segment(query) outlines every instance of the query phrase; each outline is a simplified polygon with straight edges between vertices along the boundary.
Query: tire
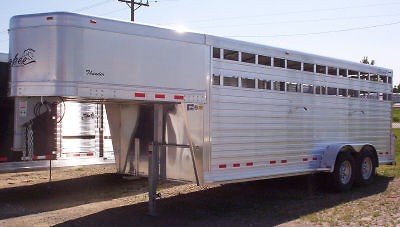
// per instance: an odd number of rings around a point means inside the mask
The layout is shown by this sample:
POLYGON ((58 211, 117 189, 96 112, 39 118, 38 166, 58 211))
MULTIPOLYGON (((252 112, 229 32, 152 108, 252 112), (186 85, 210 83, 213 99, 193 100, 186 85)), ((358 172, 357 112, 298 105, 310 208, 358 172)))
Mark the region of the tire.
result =
POLYGON ((331 181, 333 189, 338 192, 343 192, 347 191, 351 189, 355 180, 355 161, 352 155, 348 152, 340 152, 337 156, 333 173, 331 175, 331 181))
POLYGON ((363 150, 358 156, 356 162, 356 175, 355 184, 359 186, 364 186, 369 185, 373 182, 375 175, 376 165, 376 161, 372 151, 368 150, 363 150))

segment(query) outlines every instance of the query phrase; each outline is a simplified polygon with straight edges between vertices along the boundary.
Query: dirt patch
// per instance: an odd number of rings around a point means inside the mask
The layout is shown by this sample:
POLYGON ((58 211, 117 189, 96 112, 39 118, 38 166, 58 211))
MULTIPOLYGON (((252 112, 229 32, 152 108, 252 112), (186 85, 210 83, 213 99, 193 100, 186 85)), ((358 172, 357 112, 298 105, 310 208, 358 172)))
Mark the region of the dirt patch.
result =
POLYGON ((263 226, 280 225, 284 226, 303 225, 400 225, 400 180, 382 176, 377 177, 374 185, 362 188, 355 188, 347 193, 338 194, 316 187, 317 177, 298 177, 205 187, 198 187, 194 185, 170 181, 162 181, 159 188, 162 197, 157 203, 158 217, 147 216, 147 179, 126 180, 115 174, 114 166, 108 165, 58 169, 53 171, 52 182, 48 182, 48 171, 5 174, 0 174, 0 226, 48 226, 52 225, 69 226, 183 226, 226 226, 263 226))

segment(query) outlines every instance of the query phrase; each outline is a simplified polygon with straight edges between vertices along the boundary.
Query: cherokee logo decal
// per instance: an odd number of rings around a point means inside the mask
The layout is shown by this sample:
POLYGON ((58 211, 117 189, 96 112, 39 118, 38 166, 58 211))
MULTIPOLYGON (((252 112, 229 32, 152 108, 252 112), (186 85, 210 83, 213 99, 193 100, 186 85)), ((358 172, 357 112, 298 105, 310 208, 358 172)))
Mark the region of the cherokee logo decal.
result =
POLYGON ((36 62, 34 54, 35 52, 35 50, 31 48, 27 48, 29 49, 24 50, 22 54, 16 53, 16 55, 9 61, 12 68, 13 67, 20 67, 28 65, 36 62))

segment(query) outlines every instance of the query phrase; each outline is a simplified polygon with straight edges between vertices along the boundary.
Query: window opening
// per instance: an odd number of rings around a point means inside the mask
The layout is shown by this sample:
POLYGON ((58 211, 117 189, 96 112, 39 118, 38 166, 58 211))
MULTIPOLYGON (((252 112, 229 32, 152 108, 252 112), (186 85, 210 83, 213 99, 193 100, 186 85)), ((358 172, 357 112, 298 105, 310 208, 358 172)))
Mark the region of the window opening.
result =
POLYGON ((339 76, 342 77, 347 77, 347 69, 345 69, 339 68, 339 76))
POLYGON ((369 92, 368 99, 377 100, 379 99, 378 94, 377 92, 369 92))
POLYGON ((288 82, 287 84, 286 82, 286 91, 291 92, 301 92, 301 85, 296 83, 292 83, 288 82))
POLYGON ((383 93, 379 93, 379 95, 378 99, 381 101, 385 100, 384 99, 384 94, 383 93))
POLYGON ((288 69, 301 70, 301 62, 291 60, 287 60, 287 67, 288 69))
POLYGON ((379 78, 381 82, 386 83, 388 82, 388 77, 383 75, 379 75, 379 78))
POLYGON ((326 87, 324 86, 316 86, 316 92, 314 93, 324 95, 326 94, 326 87))
POLYGON ((366 91, 360 91, 360 93, 359 97, 362 98, 368 98, 368 92, 366 91))
POLYGON ((258 64, 261 65, 271 66, 271 57, 268 56, 258 55, 258 64))
POLYGON ((279 91, 285 91, 285 82, 275 81, 273 82, 274 86, 274 90, 279 91))
POLYGON ((223 85, 226 86, 238 87, 238 78, 236 77, 223 77, 223 85))
POLYGON ((258 88, 261 89, 271 90, 271 80, 258 80, 258 88))
POLYGON ((377 74, 375 74, 371 73, 370 76, 370 80, 373 81, 378 81, 379 77, 377 74))
POLYGON ((220 56, 221 49, 219 48, 213 47, 213 58, 217 58, 220 59, 221 55, 220 56))
POLYGON ((348 91, 348 96, 351 97, 359 97, 359 91, 350 89, 348 91))
POLYGON ((279 58, 274 58, 274 65, 272 66, 276 67, 285 68, 285 59, 279 58))
POLYGON ((309 72, 314 72, 314 64, 308 63, 303 63, 303 70, 309 72))
POLYGON ((363 80, 369 80, 369 74, 364 72, 360 72, 360 79, 363 80))
POLYGON ((241 60, 242 62, 251 63, 255 64, 255 54, 248 53, 242 52, 241 56, 241 60))
POLYGON ((238 51, 236 51, 224 49, 224 59, 228 60, 237 61, 239 60, 239 55, 238 51))
POLYGON ((328 95, 337 95, 337 88, 329 87, 328 86, 327 92, 328 90, 328 95))
POLYGON ((304 84, 303 85, 303 93, 313 94, 314 93, 313 86, 314 85, 304 84))
POLYGON ((325 74, 326 74, 326 66, 320 65, 316 65, 316 73, 325 74))
POLYGON ((328 74, 331 75, 337 76, 337 68, 335 67, 328 67, 328 74))
POLYGON ((342 97, 347 97, 347 89, 345 89, 339 88, 339 92, 338 95, 342 97))
POLYGON ((244 88, 255 88, 255 79, 241 78, 241 86, 244 88))
POLYGON ((212 83, 214 85, 220 85, 220 76, 218 75, 213 75, 213 76, 212 80, 213 78, 212 83))
POLYGON ((358 79, 359 77, 359 72, 357 71, 352 70, 348 70, 348 77, 351 78, 358 79))

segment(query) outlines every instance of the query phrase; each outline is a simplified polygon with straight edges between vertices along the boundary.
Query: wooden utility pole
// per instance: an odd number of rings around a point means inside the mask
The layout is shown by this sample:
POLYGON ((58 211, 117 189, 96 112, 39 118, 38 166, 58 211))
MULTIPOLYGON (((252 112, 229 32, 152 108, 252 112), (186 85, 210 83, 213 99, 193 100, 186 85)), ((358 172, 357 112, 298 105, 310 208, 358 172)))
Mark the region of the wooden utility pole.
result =
POLYGON ((145 2, 142 0, 138 1, 130 0, 132 1, 124 0, 119 0, 117 1, 124 2, 131 8, 131 21, 134 22, 134 14, 135 10, 136 10, 142 6, 146 6, 148 7, 149 5, 148 0, 145 2), (137 8, 136 6, 137 4, 137 8))

